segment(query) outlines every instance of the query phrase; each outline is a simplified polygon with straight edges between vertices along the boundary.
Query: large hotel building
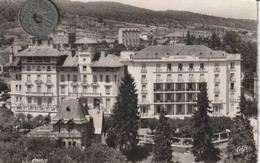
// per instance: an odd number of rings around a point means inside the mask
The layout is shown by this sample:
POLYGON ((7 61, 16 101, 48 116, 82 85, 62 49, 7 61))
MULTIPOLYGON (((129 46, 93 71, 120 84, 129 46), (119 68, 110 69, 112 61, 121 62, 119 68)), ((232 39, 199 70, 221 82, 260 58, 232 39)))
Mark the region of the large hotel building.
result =
POLYGON ((77 97, 86 105, 90 108, 98 108, 104 110, 105 114, 110 114, 117 95, 121 79, 126 69, 131 73, 135 80, 138 91, 138 97, 141 117, 146 118, 157 117, 162 109, 166 109, 168 116, 174 118, 182 118, 191 115, 194 109, 194 101, 199 90, 202 82, 207 82, 208 88, 208 94, 212 107, 214 116, 235 116, 239 109, 239 105, 238 101, 240 97, 241 72, 240 68, 241 64, 240 54, 228 54, 222 51, 214 51, 203 45, 152 46, 138 52, 122 52, 120 57, 112 54, 106 54, 102 51, 99 57, 96 57, 96 42, 87 38, 83 38, 82 40, 75 43, 76 49, 72 51, 64 48, 53 48, 53 46, 47 43, 44 45, 31 45, 26 49, 18 53, 11 57, 11 62, 6 66, 10 68, 11 82, 11 109, 16 113, 20 113, 36 115, 42 114, 43 115, 51 114, 53 116, 57 113, 57 109, 63 99, 70 97, 77 97))

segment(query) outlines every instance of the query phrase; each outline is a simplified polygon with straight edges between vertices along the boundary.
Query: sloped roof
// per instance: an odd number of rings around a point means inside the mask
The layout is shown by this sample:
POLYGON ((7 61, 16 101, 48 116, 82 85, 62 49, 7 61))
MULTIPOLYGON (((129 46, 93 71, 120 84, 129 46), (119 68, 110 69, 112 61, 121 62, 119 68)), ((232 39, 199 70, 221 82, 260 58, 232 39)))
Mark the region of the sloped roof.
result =
POLYGON ((33 56, 31 57, 36 56, 40 56, 44 57, 47 56, 52 57, 56 57, 64 55, 66 55, 66 52, 64 51, 60 51, 57 49, 55 49, 51 47, 43 47, 37 46, 35 47, 31 47, 20 52, 15 55, 16 56, 22 57, 33 56))
POLYGON ((61 103, 57 113, 55 117, 53 118, 52 123, 58 123, 56 122, 61 121, 64 123, 68 123, 66 122, 72 121, 76 124, 84 124, 89 122, 90 117, 88 113, 88 111, 82 104, 78 99, 66 99, 61 102, 61 103))
POLYGON ((4 65, 4 66, 9 67, 15 67, 20 66, 21 62, 21 59, 18 57, 17 57, 11 62, 9 62, 4 65))
POLYGON ((48 138, 52 140, 58 140, 58 138, 53 132, 53 126, 51 125, 47 125, 49 126, 43 126, 37 127, 30 131, 26 136, 26 137, 33 138, 48 138))
POLYGON ((89 113, 93 120, 94 128, 94 134, 101 134, 102 132, 103 118, 104 114, 103 116, 103 112, 102 110, 92 109, 93 110, 89 110, 89 113))
POLYGON ((9 57, 11 53, 9 52, 4 51, 0 51, 0 64, 3 65, 7 65, 5 64, 9 63, 10 57, 9 57))
POLYGON ((167 34, 167 35, 164 36, 168 37, 186 37, 186 33, 178 31, 175 31, 175 32, 167 34))
POLYGON ((215 51, 209 48, 204 45, 176 45, 170 46, 172 45, 168 45, 166 46, 151 46, 144 49, 137 53, 134 57, 134 59, 146 59, 161 58, 169 54, 169 56, 181 56, 194 55, 200 57, 217 57, 222 58, 226 56, 223 56, 224 52, 222 51, 215 51))
POLYGON ((84 37, 80 39, 75 42, 75 44, 96 44, 97 42, 95 39, 87 37, 84 37))
POLYGON ((101 55, 98 61, 93 61, 91 65, 89 66, 92 67, 120 67, 125 66, 118 60, 121 59, 117 56, 113 54, 108 54, 110 55, 104 56, 101 55))
POLYGON ((12 45, 13 46, 27 46, 29 44, 27 42, 19 41, 14 41, 12 45))

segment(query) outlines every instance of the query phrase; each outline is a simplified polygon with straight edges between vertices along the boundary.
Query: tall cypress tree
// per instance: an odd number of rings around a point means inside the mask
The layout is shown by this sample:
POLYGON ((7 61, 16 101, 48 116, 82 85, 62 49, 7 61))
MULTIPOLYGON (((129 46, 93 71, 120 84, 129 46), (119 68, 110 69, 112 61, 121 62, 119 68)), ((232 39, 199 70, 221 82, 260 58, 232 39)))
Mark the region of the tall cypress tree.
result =
POLYGON ((210 101, 208 100, 207 85, 204 81, 201 86, 200 93, 198 93, 196 103, 197 110, 193 113, 192 120, 193 129, 192 132, 193 141, 192 152, 195 157, 196 162, 197 161, 204 161, 209 160, 212 155, 214 151, 214 147, 212 142, 212 138, 213 134, 212 129, 209 123, 209 118, 208 113, 209 113, 213 112, 209 109, 211 108, 209 105, 210 101))
POLYGON ((253 136, 253 130, 249 120, 246 117, 242 116, 238 116, 234 118, 235 123, 234 123, 232 128, 233 128, 231 133, 230 138, 227 149, 227 157, 225 160, 226 163, 234 162, 237 163, 256 163, 257 161, 256 149, 255 142, 253 136))
POLYGON ((138 131, 140 124, 140 118, 138 114, 138 108, 137 101, 138 103, 136 85, 133 78, 129 73, 130 72, 126 72, 125 76, 122 79, 121 85, 120 85, 116 103, 115 103, 113 112, 112 117, 112 129, 108 132, 108 136, 110 140, 107 140, 108 144, 112 146, 119 147, 122 152, 126 155, 128 155, 131 150, 136 146, 139 140, 138 141, 139 134, 138 136, 138 131))
POLYGON ((186 45, 192 45, 193 43, 192 42, 192 38, 189 31, 188 30, 186 37, 186 45))
POLYGON ((157 162, 171 162, 173 152, 171 146, 171 140, 170 135, 171 137, 171 131, 170 126, 167 121, 167 119, 165 116, 165 111, 163 110, 160 114, 160 118, 156 128, 154 143, 154 155, 153 160, 157 162))

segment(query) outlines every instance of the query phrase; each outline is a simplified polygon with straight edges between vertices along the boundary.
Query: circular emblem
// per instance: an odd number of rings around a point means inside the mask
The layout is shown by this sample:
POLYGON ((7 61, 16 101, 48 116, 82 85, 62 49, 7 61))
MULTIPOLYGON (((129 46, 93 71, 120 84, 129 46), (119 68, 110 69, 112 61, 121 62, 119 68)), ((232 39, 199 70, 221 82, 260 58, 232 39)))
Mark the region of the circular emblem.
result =
POLYGON ((24 31, 33 36, 42 36, 50 34, 56 27, 58 22, 58 13, 56 8, 54 4, 48 0, 28 0, 23 6, 20 11, 19 16, 19 20, 20 24, 24 31))

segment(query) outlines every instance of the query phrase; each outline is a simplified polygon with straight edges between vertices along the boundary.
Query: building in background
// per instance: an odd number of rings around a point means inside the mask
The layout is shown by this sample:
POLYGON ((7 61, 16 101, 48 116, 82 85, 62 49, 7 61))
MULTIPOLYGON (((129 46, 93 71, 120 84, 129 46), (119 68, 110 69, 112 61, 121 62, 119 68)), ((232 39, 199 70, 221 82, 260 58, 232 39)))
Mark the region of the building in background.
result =
POLYGON ((124 44, 126 46, 130 46, 135 47, 139 45, 140 43, 140 32, 138 28, 120 28, 118 32, 118 43, 120 44, 124 44))
POLYGON ((239 103, 241 83, 240 79, 241 75, 241 61, 240 54, 228 54, 222 51, 214 51, 207 47, 202 45, 176 45, 172 46, 151 46, 139 52, 131 58, 126 59, 124 56, 121 61, 128 66, 128 70, 133 76, 136 82, 138 93, 141 118, 149 118, 158 117, 158 116, 162 109, 167 109, 167 117, 177 118, 190 117, 195 109, 194 104, 194 100, 196 100, 196 96, 199 92, 201 83, 206 82, 208 86, 208 94, 213 110, 213 116, 235 116, 239 110, 239 103))

